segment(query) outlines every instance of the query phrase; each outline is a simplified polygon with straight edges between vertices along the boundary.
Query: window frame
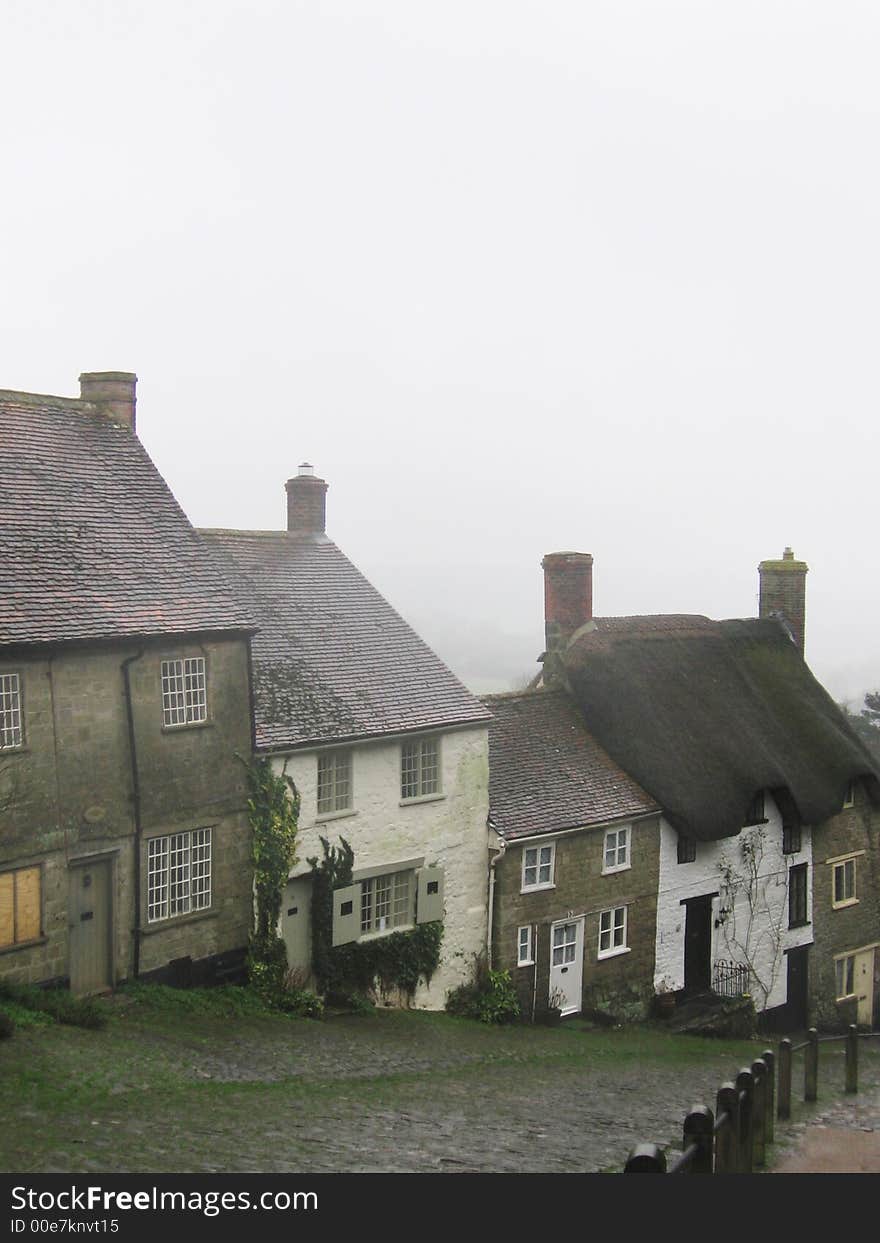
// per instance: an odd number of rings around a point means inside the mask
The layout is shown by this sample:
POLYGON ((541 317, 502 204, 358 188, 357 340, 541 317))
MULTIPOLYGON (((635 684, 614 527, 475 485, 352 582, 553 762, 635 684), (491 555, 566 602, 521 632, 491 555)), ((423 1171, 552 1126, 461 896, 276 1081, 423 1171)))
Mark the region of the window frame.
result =
POLYGON ((25 731, 23 699, 23 680, 19 670, 0 670, 0 752, 6 753, 22 749, 25 745, 25 731), (7 733, 13 734, 13 741, 9 742, 3 741, 7 733), (14 701, 8 706, 4 702, 8 694, 14 701), (14 687, 5 687, 6 680, 14 681, 14 687), (13 718, 12 722, 7 725, 7 717, 13 718))
POLYGON ((152 926, 210 911, 213 907, 213 877, 214 847, 213 826, 202 827, 175 833, 154 835, 146 839, 146 925, 152 926), (179 892, 172 898, 173 885, 186 886, 186 893, 179 892), (175 880, 171 872, 175 866, 186 873, 175 880), (195 849, 203 853, 197 858, 193 858, 194 840, 198 834, 202 839, 195 844, 195 849), (159 883, 153 884, 153 877, 161 871, 163 875, 159 883), (193 892, 196 881, 208 882, 193 892), (173 901, 178 909, 171 910, 173 901), (193 898, 201 899, 195 905, 193 898), (177 864, 172 860, 178 855, 177 864), (152 913, 157 907, 160 913, 152 913))
POLYGON ((767 822, 766 809, 765 790, 762 788, 755 793, 746 812, 743 827, 749 827, 763 824, 767 822))
POLYGON ((604 834, 602 852, 602 875, 607 875, 626 870, 632 868, 631 855, 631 826, 627 824, 616 828, 607 829, 604 834), (608 856, 612 851, 617 861, 609 866, 608 856), (615 840, 614 845, 609 848, 609 839, 613 836, 615 840), (622 849, 624 856, 623 863, 618 860, 622 849), (624 838, 622 847, 620 842, 621 834, 624 838))
POLYGON ((556 841, 540 843, 534 846, 524 845, 522 850, 521 873, 521 893, 533 892, 555 888, 556 841), (549 868, 549 881, 540 881, 541 868, 549 868), (536 880, 530 884, 527 880, 526 872, 535 869, 536 880), (533 851, 537 857, 534 864, 528 864, 528 854, 533 851), (549 860, 544 864, 541 860, 541 853, 549 850, 549 860))
POLYGON ((789 870, 788 915, 788 928, 791 929, 807 926, 809 922, 809 888, 808 863, 804 863, 792 865, 789 870), (795 887, 795 880, 796 876, 798 886, 802 886, 802 902, 798 901, 798 909, 794 910, 794 900, 798 893, 795 887), (802 909, 802 918, 797 917, 802 909))
POLYGON ((835 1000, 839 1002, 852 999, 857 996, 855 981, 855 967, 856 953, 850 953, 836 956, 834 960, 835 968, 835 1000), (843 973, 843 987, 845 988, 847 982, 846 977, 849 973, 851 987, 851 991, 841 991, 840 977, 843 973), (846 964, 850 964, 848 974, 846 964))
POLYGON ((358 890, 358 940, 364 940, 415 927, 415 910, 417 883, 415 867, 395 869, 354 882, 358 890), (387 913, 379 915, 376 909, 379 904, 376 896, 380 889, 380 882, 391 882, 381 887, 388 896, 382 900, 383 906, 387 905, 387 913), (398 896, 398 880, 406 877, 405 907, 394 909, 401 900, 398 896), (369 900, 368 926, 364 927, 365 898, 369 900), (386 925, 381 927, 375 926, 380 919, 391 919, 386 925))
POLYGON ((13 940, 0 943, 0 953, 9 952, 37 944, 45 940, 44 911, 44 868, 42 862, 13 868, 5 868, 0 871, 0 880, 8 876, 12 878, 12 920, 13 940), (35 935, 18 937, 18 877, 29 873, 36 873, 38 892, 37 902, 38 912, 38 930, 35 935))
POLYGON ((400 804, 409 804, 443 797, 442 772, 442 736, 435 734, 422 737, 404 740, 401 744, 400 755, 400 804), (407 793, 407 789, 412 787, 412 780, 407 781, 407 751, 417 748, 417 762, 415 768, 408 771, 416 773, 418 789, 416 793, 407 793), (433 788, 425 789, 425 770, 428 766, 435 772, 433 788), (433 764, 425 765, 424 750, 431 746, 434 751, 433 764))
POLYGON ((599 912, 599 929, 597 958, 601 960, 617 956, 628 952, 632 948, 628 944, 628 904, 623 904, 599 912), (622 938, 619 943, 615 944, 615 934, 620 926, 622 930, 622 938), (609 938, 609 944, 607 949, 602 949, 602 938, 607 934, 609 938), (622 923, 619 924, 616 917, 619 912, 623 914, 622 923), (608 927, 603 929, 603 920, 608 916, 608 927))
POLYGON ((535 964, 534 949, 533 924, 518 926, 517 933, 517 966, 530 966, 535 964), (524 945, 523 932, 526 936, 524 945))
POLYGON ((205 654, 194 656, 173 656, 160 658, 159 680, 163 730, 176 730, 206 725, 209 720, 207 685, 208 679, 207 660, 205 654), (187 679, 193 675, 187 666, 200 664, 201 685, 187 687, 187 679), (185 715, 183 720, 168 719, 181 712, 185 715), (180 670, 171 672, 171 666, 180 666, 180 670), (201 714, 196 716, 196 709, 201 714))
POLYGON ((858 856, 854 854, 834 861, 832 865, 832 909, 840 909, 857 904, 859 900, 857 894, 857 870, 856 863, 858 856), (837 899, 837 880, 838 872, 841 872, 844 879, 844 896, 837 899), (851 864, 852 876, 851 893, 846 895, 846 870, 851 864))
POLYGON ((354 811, 353 788, 353 748, 336 748, 318 753, 317 760, 316 789, 316 819, 322 820, 354 811), (332 762, 332 774, 330 780, 333 806, 322 809, 322 766, 332 762), (338 788, 340 784, 339 767, 343 758, 347 768, 347 774, 344 779, 347 786, 347 801, 343 804, 339 803, 338 788))
POLYGON ((784 821, 782 827, 782 855, 798 854, 802 849, 802 826, 800 822, 792 820, 784 821))
POLYGON ((842 805, 842 809, 849 809, 855 807, 856 778, 852 778, 848 783, 844 798, 842 805))

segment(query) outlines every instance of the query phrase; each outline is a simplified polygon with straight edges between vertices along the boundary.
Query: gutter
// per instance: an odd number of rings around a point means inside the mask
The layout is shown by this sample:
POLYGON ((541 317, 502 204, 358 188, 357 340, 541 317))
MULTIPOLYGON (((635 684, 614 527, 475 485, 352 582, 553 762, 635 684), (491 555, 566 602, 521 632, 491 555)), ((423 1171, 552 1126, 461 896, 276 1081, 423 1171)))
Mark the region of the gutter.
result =
POLYGON ((133 663, 143 657, 145 648, 141 648, 136 654, 125 659, 120 666, 123 678, 132 780, 132 792, 134 827, 134 922, 133 977, 138 978, 140 967, 141 931, 141 858, 142 824, 141 795, 129 667, 133 663))
MULTIPOLYGON (((488 969, 492 970, 493 934, 494 904, 494 893, 496 877, 495 868, 497 864, 504 855, 507 848, 507 840, 500 837, 500 844, 494 857, 490 860, 489 870, 488 907, 487 940, 487 963, 488 969)), ((490 812, 487 818, 487 827, 497 832, 493 823, 490 812)))

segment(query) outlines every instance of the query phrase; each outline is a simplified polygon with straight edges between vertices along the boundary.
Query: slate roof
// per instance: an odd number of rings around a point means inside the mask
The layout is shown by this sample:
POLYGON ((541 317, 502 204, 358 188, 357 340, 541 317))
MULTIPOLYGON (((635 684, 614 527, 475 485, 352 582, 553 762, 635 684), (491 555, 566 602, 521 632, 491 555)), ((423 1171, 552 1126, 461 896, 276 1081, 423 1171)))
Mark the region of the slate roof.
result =
POLYGON ((82 400, 0 391, 0 644, 40 644, 160 634, 236 630, 252 627, 252 616, 228 592, 221 574, 136 436, 82 400))
POLYGON ((508 840, 583 826, 593 826, 659 811, 658 804, 609 757, 587 730, 582 717, 568 695, 560 691, 538 690, 515 694, 483 696, 483 701, 494 716, 489 729, 490 757, 490 804, 492 821, 500 834, 508 840))
POLYGON ((229 574, 256 614, 259 630, 253 642, 256 736, 259 749, 282 750, 319 742, 342 741, 488 720, 490 715, 326 535, 274 532, 211 530, 200 533, 217 554, 228 558, 229 574))
POLYGON ((803 822, 814 826, 840 811, 849 780, 862 776, 873 799, 880 800, 880 769, 807 665, 779 621, 764 619, 713 621, 701 616, 604 618, 576 633, 562 658, 564 673, 591 733, 614 760, 661 804, 668 819, 680 831, 703 841, 736 835, 757 790, 778 791, 778 801, 796 809, 803 822))

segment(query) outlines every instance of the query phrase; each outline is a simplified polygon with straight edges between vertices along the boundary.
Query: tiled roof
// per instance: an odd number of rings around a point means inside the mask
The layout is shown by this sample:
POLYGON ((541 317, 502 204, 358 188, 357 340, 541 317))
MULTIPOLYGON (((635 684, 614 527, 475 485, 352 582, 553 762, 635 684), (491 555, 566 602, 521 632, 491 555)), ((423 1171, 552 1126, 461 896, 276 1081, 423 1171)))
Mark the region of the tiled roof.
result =
POLYGON ((659 811, 658 805, 608 756, 586 729, 583 719, 567 695, 558 691, 539 690, 515 694, 486 696, 482 699, 493 715, 490 730, 490 804, 492 820, 501 835, 509 840, 581 826, 591 826, 659 811))
POLYGON ((0 391, 0 644, 26 644, 240 629, 253 625, 249 612, 230 595, 218 569, 136 436, 84 401, 0 391))
POLYGON ((282 750, 311 743, 384 735, 463 723, 488 721, 490 715, 326 535, 216 530, 200 532, 208 545, 227 558, 243 598, 251 603, 260 629, 253 642, 256 733, 258 748, 282 750))

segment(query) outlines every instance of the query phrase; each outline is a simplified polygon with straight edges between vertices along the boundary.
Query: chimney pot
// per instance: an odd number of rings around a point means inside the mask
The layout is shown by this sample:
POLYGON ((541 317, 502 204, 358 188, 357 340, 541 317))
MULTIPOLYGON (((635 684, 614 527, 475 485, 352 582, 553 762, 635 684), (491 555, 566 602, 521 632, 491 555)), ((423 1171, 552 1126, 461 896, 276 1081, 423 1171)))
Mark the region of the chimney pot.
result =
POLYGON ((105 414, 116 422, 127 426, 133 433, 136 429, 136 393, 137 377, 134 373, 120 372, 100 372, 96 373, 82 373, 79 377, 81 399, 95 405, 105 414))
POLYGON ((759 565, 759 614, 761 618, 774 617, 781 618, 787 625, 802 656, 804 655, 805 639, 805 585, 808 566, 804 562, 795 560, 791 547, 786 547, 780 560, 763 561, 759 565))
POLYGON ((545 608, 545 638, 547 654, 562 651, 575 631, 592 619, 592 576, 593 558, 591 554, 574 552, 555 552, 543 557, 545 608))
POLYGON ((300 464, 297 475, 286 482, 285 486, 287 494, 287 531, 302 534, 324 534, 326 524, 326 494, 328 486, 325 481, 314 474, 314 468, 308 461, 300 464))

